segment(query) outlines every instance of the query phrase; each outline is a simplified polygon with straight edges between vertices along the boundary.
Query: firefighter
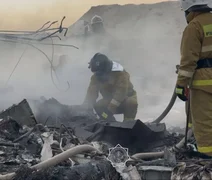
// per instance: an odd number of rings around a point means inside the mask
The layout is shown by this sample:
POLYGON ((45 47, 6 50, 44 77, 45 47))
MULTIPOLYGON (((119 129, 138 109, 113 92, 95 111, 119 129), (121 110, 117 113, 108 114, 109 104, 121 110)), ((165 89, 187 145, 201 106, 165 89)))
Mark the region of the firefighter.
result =
POLYGON ((96 15, 92 17, 91 22, 91 29, 93 33, 98 33, 96 34, 101 33, 105 33, 105 31, 102 17, 97 15, 96 15))
POLYGON ((181 58, 180 65, 178 73, 178 78, 177 82, 176 93, 181 100, 190 102, 190 107, 192 119, 192 126, 195 138, 197 142, 198 151, 207 155, 212 156, 212 15, 210 12, 212 9, 209 5, 211 0, 200 0, 196 1, 192 0, 181 0, 181 6, 185 14, 186 19, 188 24, 183 33, 181 44, 181 58))
POLYGON ((130 80, 130 75, 124 70, 123 66, 116 62, 112 61, 105 55, 100 53, 96 53, 93 57, 89 63, 89 67, 94 74, 92 75, 84 103, 85 104, 92 106, 95 110, 99 117, 104 119, 111 120, 115 120, 113 114, 124 114, 124 120, 134 120, 136 116, 137 112, 138 103, 137 102, 137 94, 133 87, 133 86, 130 80), (96 101, 100 92, 103 98, 97 102, 96 101))

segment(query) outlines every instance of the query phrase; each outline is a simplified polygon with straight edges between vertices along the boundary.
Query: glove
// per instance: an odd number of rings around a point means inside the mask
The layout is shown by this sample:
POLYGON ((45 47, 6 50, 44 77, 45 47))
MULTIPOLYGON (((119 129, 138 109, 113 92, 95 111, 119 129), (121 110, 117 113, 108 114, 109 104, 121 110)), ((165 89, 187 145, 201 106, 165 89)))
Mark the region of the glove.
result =
POLYGON ((114 117, 112 112, 110 110, 106 109, 102 112, 101 113, 101 117, 106 120, 112 121, 116 121, 115 117, 114 117))
POLYGON ((185 87, 184 87, 177 85, 176 89, 175 90, 176 95, 177 93, 178 98, 182 100, 183 101, 187 101, 189 96, 189 88, 185 87))

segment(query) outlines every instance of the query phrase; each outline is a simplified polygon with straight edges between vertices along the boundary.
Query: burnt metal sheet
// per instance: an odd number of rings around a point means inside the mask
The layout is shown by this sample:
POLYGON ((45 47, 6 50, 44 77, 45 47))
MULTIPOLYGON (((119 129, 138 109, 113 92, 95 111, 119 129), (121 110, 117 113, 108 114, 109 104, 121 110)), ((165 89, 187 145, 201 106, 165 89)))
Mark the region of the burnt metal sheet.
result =
POLYGON ((89 112, 84 108, 83 107, 78 105, 74 105, 70 106, 62 104, 60 102, 53 98, 50 99, 42 101, 36 100, 30 100, 30 105, 32 109, 35 114, 36 119, 38 123, 46 124, 47 126, 51 126, 60 127, 61 123, 67 126, 76 127, 81 126, 79 125, 84 123, 89 124, 93 119, 96 120, 94 113, 89 112))
POLYGON ((26 126, 32 127, 36 125, 37 123, 34 117, 34 115, 31 109, 29 104, 26 99, 25 99, 18 103, 20 104, 14 105, 5 110, 0 113, 0 118, 5 119, 7 119, 8 116, 11 117, 16 120, 19 124, 24 125, 28 125, 26 126))
MULTIPOLYGON (((146 150, 149 148, 147 148, 150 143, 159 141, 161 139, 165 137, 166 131, 162 128, 156 132, 151 130, 148 126, 141 121, 139 120, 133 120, 131 121, 110 123, 106 125, 105 126, 104 131, 102 134, 101 140, 104 141, 109 142, 113 145, 115 145, 119 144, 130 149, 130 151, 135 153, 137 152, 141 152, 146 150)), ((163 124, 162 124, 157 127, 164 126, 163 124)))

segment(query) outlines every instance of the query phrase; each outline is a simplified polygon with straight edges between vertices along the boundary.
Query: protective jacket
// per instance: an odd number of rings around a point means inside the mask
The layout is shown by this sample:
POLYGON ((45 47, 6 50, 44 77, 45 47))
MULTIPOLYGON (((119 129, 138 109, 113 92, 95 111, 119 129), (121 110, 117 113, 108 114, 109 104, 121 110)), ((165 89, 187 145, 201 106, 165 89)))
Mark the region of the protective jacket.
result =
POLYGON ((190 12, 187 18, 188 24, 183 33, 182 41, 181 46, 181 60, 180 67, 178 72, 178 76, 177 85, 185 87, 189 85, 191 90, 190 97, 191 114, 192 122, 192 126, 195 138, 197 142, 198 151, 206 154, 212 156, 212 14, 208 12, 203 13, 197 12, 190 12))
POLYGON ((187 17, 188 24, 183 33, 181 44, 181 61, 178 76, 177 84, 181 86, 186 86, 191 83, 191 88, 197 89, 201 89, 208 92, 212 92, 212 68, 207 67, 203 68, 210 62, 212 66, 212 60, 208 60, 212 57, 212 13, 205 13, 191 12, 187 17), (193 78, 192 82, 189 81, 194 77, 193 78))
POLYGON ((125 71, 121 65, 115 62, 113 62, 113 66, 112 70, 108 75, 108 80, 103 82, 101 82, 98 78, 96 74, 92 75, 85 100, 86 103, 93 105, 95 104, 98 97, 99 93, 103 96, 103 100, 104 99, 110 100, 110 103, 117 106, 117 107, 128 97, 132 96, 136 94, 136 92, 133 88, 133 86, 130 80, 130 75, 125 71))

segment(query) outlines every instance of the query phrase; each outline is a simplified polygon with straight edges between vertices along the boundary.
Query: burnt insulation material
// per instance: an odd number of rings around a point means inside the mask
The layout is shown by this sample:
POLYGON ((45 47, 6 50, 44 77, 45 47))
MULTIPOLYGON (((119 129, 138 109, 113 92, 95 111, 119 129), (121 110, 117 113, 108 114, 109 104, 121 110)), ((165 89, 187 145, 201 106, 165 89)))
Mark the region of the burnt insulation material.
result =
POLYGON ((68 166, 58 166, 44 170, 36 171, 31 170, 31 169, 26 166, 21 166, 19 170, 15 173, 17 174, 13 180, 65 180, 98 180, 102 179, 107 180, 121 180, 121 177, 111 165, 108 161, 100 161, 96 162, 91 162, 73 167, 71 168, 68 166))

